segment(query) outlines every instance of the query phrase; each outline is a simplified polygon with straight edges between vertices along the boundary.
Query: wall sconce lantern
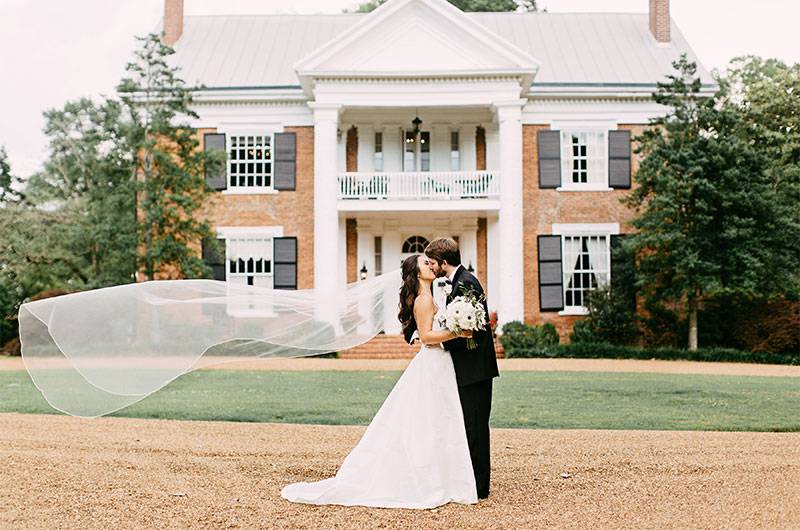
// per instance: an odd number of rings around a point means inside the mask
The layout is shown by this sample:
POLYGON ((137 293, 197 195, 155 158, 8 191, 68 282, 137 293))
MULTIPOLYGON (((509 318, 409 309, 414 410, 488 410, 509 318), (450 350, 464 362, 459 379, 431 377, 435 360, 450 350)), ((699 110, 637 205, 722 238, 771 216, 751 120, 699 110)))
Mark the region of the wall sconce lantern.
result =
POLYGON ((413 127, 414 125, 413 132, 415 138, 416 138, 420 131, 420 126, 422 122, 422 121, 417 115, 412 121, 413 127))
POLYGON ((475 272, 475 270, 472 264, 472 262, 470 262, 468 268, 467 267, 468 272, 473 273, 475 272))
POLYGON ((363 280, 367 279, 368 270, 365 263, 363 263, 362 267, 360 270, 360 279, 363 280))

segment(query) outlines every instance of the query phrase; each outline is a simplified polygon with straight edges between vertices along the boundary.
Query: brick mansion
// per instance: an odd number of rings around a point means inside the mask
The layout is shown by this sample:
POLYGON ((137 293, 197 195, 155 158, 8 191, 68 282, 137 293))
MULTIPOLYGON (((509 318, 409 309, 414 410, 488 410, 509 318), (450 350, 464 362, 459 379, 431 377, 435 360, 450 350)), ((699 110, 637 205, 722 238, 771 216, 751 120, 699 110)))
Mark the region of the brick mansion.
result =
MULTIPOLYGON (((668 111, 650 98, 658 82, 673 73, 672 62, 685 52, 697 65, 705 93, 717 87, 669 16, 669 0, 641 0, 644 13, 465 13, 444 0, 389 0, 369 14, 184 16, 182 0, 165 0, 164 39, 177 52, 169 58, 189 85, 204 85, 194 94, 195 128, 205 150, 225 150, 229 162, 223 172, 206 176, 217 195, 207 210, 226 253, 203 252, 219 280, 267 287, 329 290, 398 268, 403 257, 420 252, 433 237, 448 236, 460 242, 463 266, 473 271, 486 289, 490 311, 497 311, 498 321, 552 322, 563 336, 585 312, 585 292, 614 280, 610 249, 615 239, 631 231, 632 212, 619 202, 630 191, 637 164, 631 141, 653 118, 668 111)), ((395 310, 386 312, 385 333, 399 333, 395 310)))

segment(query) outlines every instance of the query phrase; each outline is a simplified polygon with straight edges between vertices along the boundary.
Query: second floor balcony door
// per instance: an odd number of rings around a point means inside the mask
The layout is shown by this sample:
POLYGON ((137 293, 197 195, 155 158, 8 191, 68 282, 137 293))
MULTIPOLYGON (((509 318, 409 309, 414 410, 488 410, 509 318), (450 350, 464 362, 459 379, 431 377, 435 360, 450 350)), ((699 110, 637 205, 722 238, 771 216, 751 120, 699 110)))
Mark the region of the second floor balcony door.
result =
POLYGON ((403 171, 410 172, 430 171, 430 162, 431 158, 430 147, 430 131, 419 131, 416 133, 412 130, 405 131, 403 148, 404 152, 403 163, 403 171))

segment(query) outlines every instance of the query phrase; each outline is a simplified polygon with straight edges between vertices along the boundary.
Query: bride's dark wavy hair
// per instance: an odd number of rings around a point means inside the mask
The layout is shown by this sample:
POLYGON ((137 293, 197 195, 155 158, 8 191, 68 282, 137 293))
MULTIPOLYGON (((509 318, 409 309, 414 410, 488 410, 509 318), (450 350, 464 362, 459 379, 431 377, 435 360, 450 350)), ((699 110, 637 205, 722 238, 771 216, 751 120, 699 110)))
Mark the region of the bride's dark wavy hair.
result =
POLYGON ((414 302, 418 294, 419 286, 419 269, 418 264, 419 254, 415 254, 406 258, 401 265, 402 283, 400 290, 400 298, 398 318, 402 325, 403 334, 407 343, 417 328, 413 313, 414 302))

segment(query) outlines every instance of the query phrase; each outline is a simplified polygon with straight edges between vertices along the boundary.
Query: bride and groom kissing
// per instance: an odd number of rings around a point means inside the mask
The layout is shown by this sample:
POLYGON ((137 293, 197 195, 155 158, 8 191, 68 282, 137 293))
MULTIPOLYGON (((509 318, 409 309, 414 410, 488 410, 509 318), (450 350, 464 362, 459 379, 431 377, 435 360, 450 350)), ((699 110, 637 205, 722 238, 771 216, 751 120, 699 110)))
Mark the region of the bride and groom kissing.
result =
MULTIPOLYGON (((478 280, 462 266, 458 244, 453 239, 439 238, 430 242, 422 255, 412 255, 403 261, 398 318, 402 324, 405 340, 422 344, 371 421, 359 442, 347 456, 334 477, 315 482, 301 482, 285 485, 280 494, 289 501, 312 504, 358 505, 375 507, 428 509, 451 502, 473 504, 489 496, 490 470, 490 438, 489 423, 493 378, 499 376, 492 329, 455 332, 448 330, 443 324, 446 307, 455 297, 472 292, 480 296, 483 290, 478 280), (468 347, 467 338, 474 339, 475 347, 468 347)), ((482 307, 488 316, 485 300, 482 307)))

